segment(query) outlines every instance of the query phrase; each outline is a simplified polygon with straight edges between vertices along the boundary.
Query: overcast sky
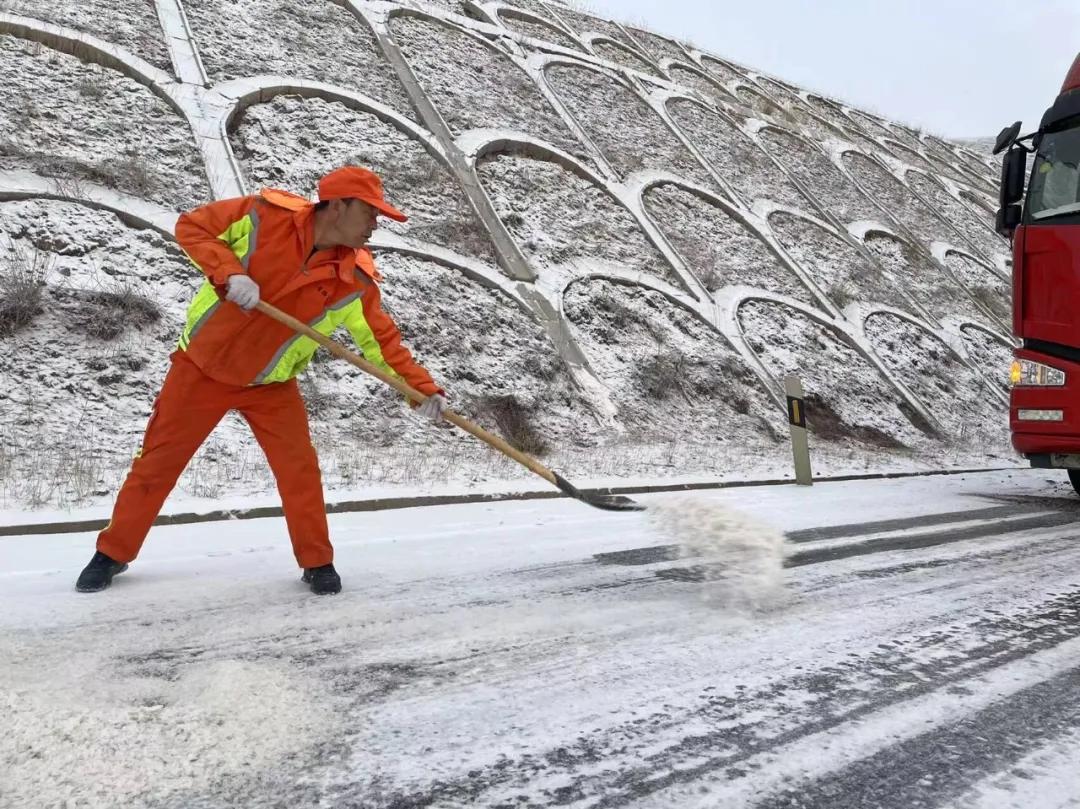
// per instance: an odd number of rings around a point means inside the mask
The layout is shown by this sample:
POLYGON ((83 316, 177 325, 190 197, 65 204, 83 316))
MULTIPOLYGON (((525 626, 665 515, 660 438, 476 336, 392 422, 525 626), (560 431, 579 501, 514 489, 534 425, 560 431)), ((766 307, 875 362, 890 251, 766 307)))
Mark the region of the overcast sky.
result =
POLYGON ((602 16, 643 25, 656 32, 669 34, 739 63, 935 133, 957 138, 992 136, 1017 118, 1033 129, 1058 93, 1071 62, 1080 50, 1080 0, 761 0, 587 0, 583 5, 602 16))

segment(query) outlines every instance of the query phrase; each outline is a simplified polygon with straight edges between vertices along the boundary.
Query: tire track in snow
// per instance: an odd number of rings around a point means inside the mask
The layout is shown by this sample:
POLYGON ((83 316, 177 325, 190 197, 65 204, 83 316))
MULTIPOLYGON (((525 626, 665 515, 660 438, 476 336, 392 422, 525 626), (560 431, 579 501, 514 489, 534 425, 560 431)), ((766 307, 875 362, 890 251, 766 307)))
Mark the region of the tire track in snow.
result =
POLYGON ((1007 769, 1043 742, 1080 727, 1080 666, 1037 684, 958 721, 882 749, 868 757, 790 791, 753 804, 760 809, 828 809, 845 806, 872 806, 876 809, 908 809, 920 806, 938 806, 960 795, 984 777, 1007 769))
POLYGON ((964 689, 965 681, 1080 636, 1080 590, 1079 586, 1030 609, 1007 614, 992 609, 973 621, 923 633, 908 640, 884 644, 865 654, 852 653, 842 662, 758 687, 725 693, 712 686, 679 711, 662 712, 581 735, 573 744, 551 748, 542 754, 503 759, 496 765, 470 772, 466 778, 435 781, 425 789, 397 795, 388 806, 411 807, 455 805, 556 806, 623 807, 665 789, 723 773, 732 781, 752 775, 742 767, 750 758, 819 732, 835 729, 880 710, 948 688, 964 689), (564 785, 537 793, 536 779, 564 785), (679 735, 679 727, 711 727, 715 730, 679 735), (607 763, 606 773, 596 774, 598 763, 607 763))

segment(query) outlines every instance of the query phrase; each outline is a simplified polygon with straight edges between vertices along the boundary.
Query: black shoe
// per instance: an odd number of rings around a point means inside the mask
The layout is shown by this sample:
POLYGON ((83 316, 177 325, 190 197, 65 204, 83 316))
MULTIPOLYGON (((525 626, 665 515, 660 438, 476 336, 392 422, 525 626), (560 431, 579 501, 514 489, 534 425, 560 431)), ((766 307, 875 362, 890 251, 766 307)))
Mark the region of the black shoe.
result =
POLYGON ((302 577, 302 581, 309 584, 312 592, 319 595, 336 594, 341 591, 341 580, 333 565, 328 564, 317 568, 305 569, 302 577))
POLYGON ((111 583, 112 577, 128 569, 128 564, 115 561, 98 550, 81 573, 76 584, 76 590, 80 592, 96 592, 106 589, 111 583))

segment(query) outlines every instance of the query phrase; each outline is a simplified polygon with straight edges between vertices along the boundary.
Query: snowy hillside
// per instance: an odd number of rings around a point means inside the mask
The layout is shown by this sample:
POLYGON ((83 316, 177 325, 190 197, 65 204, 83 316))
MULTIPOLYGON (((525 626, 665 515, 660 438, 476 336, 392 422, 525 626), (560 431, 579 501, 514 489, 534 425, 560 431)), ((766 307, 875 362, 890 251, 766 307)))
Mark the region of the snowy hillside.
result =
MULTIPOLYGON (((1013 464, 1007 433, 1005 377, 1009 360, 1008 245, 992 231, 995 168, 987 155, 805 91, 679 42, 551 2, 184 0, 0 1, 0 432, 0 502, 9 506, 109 501, 136 447, 199 276, 171 241, 172 222, 182 209, 272 185, 311 195, 320 174, 345 162, 367 165, 383 174, 390 199, 412 216, 375 234, 386 303, 418 357, 449 391, 453 406, 572 476, 785 474, 790 464, 781 380, 796 372, 807 389, 817 471, 1013 464)), ((328 487, 448 480, 466 481, 520 474, 469 437, 414 421, 397 396, 338 360, 320 359, 301 377, 328 487)), ((200 452, 179 485, 188 495, 212 496, 272 489, 272 479, 245 424, 229 418, 200 452)))

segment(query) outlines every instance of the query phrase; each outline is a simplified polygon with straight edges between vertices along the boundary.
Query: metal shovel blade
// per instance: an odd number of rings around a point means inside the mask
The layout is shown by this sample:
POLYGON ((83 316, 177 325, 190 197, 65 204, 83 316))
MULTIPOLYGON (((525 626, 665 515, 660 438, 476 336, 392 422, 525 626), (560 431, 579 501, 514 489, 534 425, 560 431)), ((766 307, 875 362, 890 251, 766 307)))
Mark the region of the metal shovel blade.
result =
POLYGON ((619 495, 609 495, 583 492, 557 473, 553 472, 558 488, 568 495, 586 504, 599 509, 613 511, 643 511, 646 507, 627 497, 619 495))

